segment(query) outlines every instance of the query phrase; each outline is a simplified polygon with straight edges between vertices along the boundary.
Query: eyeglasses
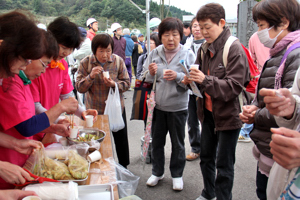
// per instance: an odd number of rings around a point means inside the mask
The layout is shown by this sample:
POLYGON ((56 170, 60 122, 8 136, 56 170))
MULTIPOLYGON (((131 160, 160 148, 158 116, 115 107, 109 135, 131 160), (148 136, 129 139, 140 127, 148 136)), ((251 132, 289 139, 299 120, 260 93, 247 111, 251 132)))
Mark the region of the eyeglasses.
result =
POLYGON ((39 60, 42 64, 44 68, 48 68, 48 67, 40 58, 39 60))
POLYGON ((32 61, 29 59, 24 59, 23 57, 24 61, 24 66, 28 66, 27 65, 31 64, 32 61))

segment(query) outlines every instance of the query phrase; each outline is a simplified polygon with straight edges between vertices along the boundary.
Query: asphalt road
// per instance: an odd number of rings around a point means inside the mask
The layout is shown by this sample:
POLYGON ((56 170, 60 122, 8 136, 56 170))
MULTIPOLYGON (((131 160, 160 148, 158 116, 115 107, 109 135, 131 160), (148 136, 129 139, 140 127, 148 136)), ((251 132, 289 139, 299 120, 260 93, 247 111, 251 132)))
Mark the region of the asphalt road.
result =
MULTIPOLYGON (((169 167, 171 151, 171 145, 168 137, 165 149, 165 155, 166 159, 165 168, 165 178, 158 183, 155 187, 149 187, 145 184, 147 180, 151 175, 152 164, 146 164, 143 170, 143 163, 141 160, 141 138, 144 134, 143 121, 134 120, 130 121, 130 115, 131 115, 133 91, 128 91, 123 94, 126 96, 125 103, 129 138, 130 154, 130 160, 131 164, 127 167, 131 172, 140 177, 138 187, 135 194, 143 200, 195 200, 200 195, 203 188, 203 182, 199 164, 200 160, 198 159, 194 161, 187 161, 183 174, 184 188, 181 192, 173 191, 172 186, 172 178, 170 174, 169 167)), ((258 199, 255 192, 256 186, 255 187, 256 169, 256 161, 252 155, 253 142, 249 143, 238 143, 236 153, 235 176, 233 190, 233 200, 256 200, 258 199)), ((186 139, 185 137, 186 154, 190 153, 190 147, 188 139, 187 127, 186 129, 186 139)))

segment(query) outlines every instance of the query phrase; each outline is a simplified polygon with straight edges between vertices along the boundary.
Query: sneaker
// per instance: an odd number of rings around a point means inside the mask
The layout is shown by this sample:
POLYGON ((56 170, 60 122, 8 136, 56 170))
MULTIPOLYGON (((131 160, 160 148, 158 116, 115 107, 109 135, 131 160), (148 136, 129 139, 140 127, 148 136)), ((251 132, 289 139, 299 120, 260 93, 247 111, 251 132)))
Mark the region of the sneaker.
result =
POLYGON ((208 199, 206 198, 201 195, 195 200, 216 200, 216 197, 211 199, 208 199))
POLYGON ((178 177, 180 178, 172 178, 173 182, 173 190, 179 191, 183 190, 183 181, 182 177, 178 177))
POLYGON ((146 184, 149 186, 156 186, 159 180, 162 180, 164 177, 164 175, 163 175, 159 177, 158 177, 154 175, 150 175, 152 176, 148 179, 146 184))
POLYGON ((188 161, 192 161, 198 158, 199 158, 200 154, 201 153, 197 153, 191 152, 190 154, 186 156, 186 160, 188 161))
POLYGON ((241 135, 240 135, 238 139, 238 142, 245 142, 246 143, 251 142, 251 141, 250 137, 245 137, 241 135))

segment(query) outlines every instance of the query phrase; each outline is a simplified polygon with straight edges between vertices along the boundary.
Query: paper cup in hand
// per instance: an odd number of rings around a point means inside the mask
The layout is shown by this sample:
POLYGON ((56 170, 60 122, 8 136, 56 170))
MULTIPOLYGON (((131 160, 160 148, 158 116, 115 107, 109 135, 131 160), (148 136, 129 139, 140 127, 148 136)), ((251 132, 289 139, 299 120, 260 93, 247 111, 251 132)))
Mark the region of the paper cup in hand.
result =
POLYGON ((76 126, 72 127, 74 128, 70 127, 70 131, 71 133, 69 137, 72 138, 77 138, 79 128, 76 126))
POLYGON ((194 65, 190 65, 190 69, 197 69, 198 70, 199 69, 199 65, 197 64, 192 64, 194 65))
POLYGON ((100 151, 97 150, 87 156, 87 158, 90 162, 94 162, 100 160, 101 159, 101 155, 100 151))
POLYGON ((103 71, 103 76, 107 78, 111 77, 109 75, 109 71, 103 71))
POLYGON ((165 75, 165 74, 168 69, 163 69, 163 75, 165 75))
POLYGON ((85 115, 86 121, 86 127, 93 127, 93 120, 94 116, 92 115, 87 115, 86 117, 85 115))

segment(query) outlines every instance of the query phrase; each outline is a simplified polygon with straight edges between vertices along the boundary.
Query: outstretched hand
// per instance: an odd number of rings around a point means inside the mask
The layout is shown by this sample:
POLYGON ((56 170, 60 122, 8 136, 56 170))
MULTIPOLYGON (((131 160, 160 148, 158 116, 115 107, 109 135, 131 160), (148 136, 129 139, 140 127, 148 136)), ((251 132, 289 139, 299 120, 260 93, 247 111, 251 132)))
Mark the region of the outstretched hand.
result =
POLYGON ((260 95, 264 97, 264 101, 266 105, 266 107, 272 115, 280 116, 285 117, 289 119, 292 118, 295 108, 296 101, 289 90, 285 88, 277 89, 279 90, 272 89, 268 89, 262 88, 259 92, 260 95))

